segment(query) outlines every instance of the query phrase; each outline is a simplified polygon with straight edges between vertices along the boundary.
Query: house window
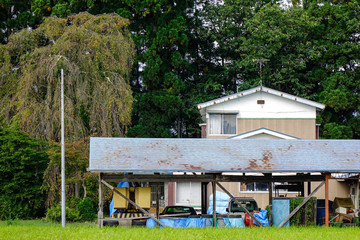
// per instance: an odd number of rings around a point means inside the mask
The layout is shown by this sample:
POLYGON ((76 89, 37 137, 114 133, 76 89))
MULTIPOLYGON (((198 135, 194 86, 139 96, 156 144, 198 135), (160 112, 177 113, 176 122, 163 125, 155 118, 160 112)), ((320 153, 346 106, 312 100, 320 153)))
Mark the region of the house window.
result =
POLYGON ((260 182, 250 182, 242 184, 242 189, 240 190, 245 191, 268 191, 268 183, 260 182))
POLYGON ((236 134, 236 114, 210 114, 210 130, 209 134, 236 134))
POLYGON ((164 183, 157 183, 150 182, 149 185, 150 188, 151 186, 151 207, 156 207, 157 191, 157 185, 159 184, 160 186, 159 196, 160 194, 159 203, 160 207, 165 207, 165 200, 164 183))
MULTIPOLYGON (((265 192, 269 190, 267 182, 250 182, 246 183, 244 182, 240 184, 240 190, 241 192, 245 191, 252 192, 265 192)), ((274 193, 275 191, 275 186, 278 185, 283 185, 288 183, 282 182, 273 182, 272 185, 272 189, 274 193)), ((287 190, 281 190, 281 192, 287 192, 287 190)))

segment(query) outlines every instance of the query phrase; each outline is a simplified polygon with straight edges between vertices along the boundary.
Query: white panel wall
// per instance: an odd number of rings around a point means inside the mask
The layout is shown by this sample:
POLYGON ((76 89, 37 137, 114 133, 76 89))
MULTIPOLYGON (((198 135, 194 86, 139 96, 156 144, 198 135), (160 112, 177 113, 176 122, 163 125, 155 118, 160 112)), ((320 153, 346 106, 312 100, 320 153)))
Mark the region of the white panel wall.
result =
MULTIPOLYGON (((312 119, 316 119, 316 108, 311 106, 307 105, 291 100, 278 96, 263 92, 258 92, 256 93, 242 97, 222 103, 216 104, 212 106, 207 107, 207 113, 238 113, 237 118, 289 118, 312 119), (257 104, 257 100, 265 100, 265 104, 257 104)), ((207 114, 207 118, 210 116, 207 114)))

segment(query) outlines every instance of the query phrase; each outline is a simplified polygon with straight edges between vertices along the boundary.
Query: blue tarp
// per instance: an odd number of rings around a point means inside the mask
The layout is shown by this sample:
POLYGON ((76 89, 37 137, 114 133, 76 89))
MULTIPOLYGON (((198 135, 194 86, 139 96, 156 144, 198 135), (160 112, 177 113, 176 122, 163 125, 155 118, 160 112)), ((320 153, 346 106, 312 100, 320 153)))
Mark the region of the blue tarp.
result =
MULTIPOLYGON (((265 210, 260 210, 260 212, 252 214, 254 215, 254 216, 263 226, 268 227, 269 225, 269 221, 267 217, 267 211, 265 210)), ((253 222, 255 225, 259 225, 254 219, 253 222)))
MULTIPOLYGON (((192 227, 196 228, 211 227, 213 226, 213 219, 211 218, 162 218, 161 217, 160 222, 164 223, 167 227, 178 228, 187 228, 192 227)), ((240 228, 244 228, 245 226, 243 218, 218 218, 217 221, 217 226, 230 227, 240 228), (220 222, 222 223, 224 224, 220 224, 220 222)), ((156 227, 156 223, 153 219, 149 218, 150 219, 147 219, 146 225, 148 228, 152 228, 156 227)), ((162 228, 162 226, 159 227, 162 228)))
MULTIPOLYGON (((216 191, 216 213, 223 214, 227 214, 226 209, 228 206, 229 201, 230 197, 227 194, 220 191, 216 191)), ((213 214, 213 194, 211 194, 209 198, 209 207, 207 211, 207 214, 213 214)))

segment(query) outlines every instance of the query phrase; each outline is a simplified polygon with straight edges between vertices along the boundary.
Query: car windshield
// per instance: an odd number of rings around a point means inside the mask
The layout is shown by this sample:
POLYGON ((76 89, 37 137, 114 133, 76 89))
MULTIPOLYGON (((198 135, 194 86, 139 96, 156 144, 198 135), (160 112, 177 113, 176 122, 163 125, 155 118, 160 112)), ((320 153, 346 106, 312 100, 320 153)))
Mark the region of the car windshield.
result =
MULTIPOLYGON (((255 201, 245 200, 238 200, 242 205, 246 207, 247 210, 251 212, 257 210, 256 204, 255 201)), ((243 208, 238 205, 235 201, 232 201, 231 206, 231 212, 245 212, 243 208)))
POLYGON ((168 214, 186 213, 191 213, 191 211, 189 207, 169 207, 167 208, 165 213, 168 214))

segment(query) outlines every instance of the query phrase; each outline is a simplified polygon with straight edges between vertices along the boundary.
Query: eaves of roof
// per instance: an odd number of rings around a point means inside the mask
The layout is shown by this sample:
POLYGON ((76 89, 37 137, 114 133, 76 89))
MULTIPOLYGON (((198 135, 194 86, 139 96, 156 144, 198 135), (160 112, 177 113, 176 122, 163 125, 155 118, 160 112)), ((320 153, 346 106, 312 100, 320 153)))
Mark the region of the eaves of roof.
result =
POLYGON ((325 105, 320 103, 316 102, 303 98, 299 97, 276 90, 262 86, 259 86, 254 88, 246 90, 226 96, 212 100, 202 103, 198 104, 197 106, 199 110, 217 104, 232 100, 239 98, 258 92, 264 92, 287 99, 305 104, 316 108, 322 111, 325 107, 325 105))

